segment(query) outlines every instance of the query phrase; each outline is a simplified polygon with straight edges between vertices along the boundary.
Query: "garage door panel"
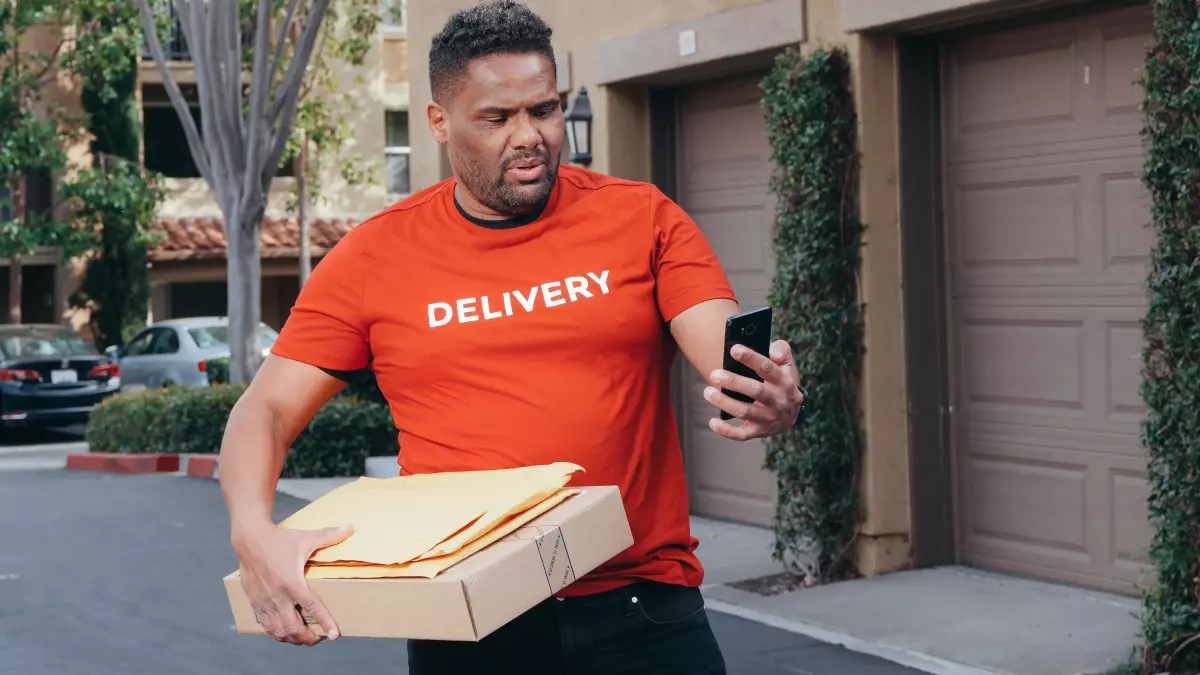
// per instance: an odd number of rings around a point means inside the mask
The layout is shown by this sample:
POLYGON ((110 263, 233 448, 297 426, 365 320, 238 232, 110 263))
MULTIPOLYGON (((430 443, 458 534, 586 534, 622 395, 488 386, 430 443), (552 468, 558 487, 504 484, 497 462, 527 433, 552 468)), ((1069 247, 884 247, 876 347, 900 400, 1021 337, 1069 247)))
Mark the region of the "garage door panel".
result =
POLYGON ((962 459, 963 487, 974 494, 969 506, 960 512, 965 557, 1001 569, 1030 571, 1071 581, 1086 575, 1092 584, 1121 591, 1137 580, 1147 560, 1148 531, 1144 471, 1138 458, 1109 456, 1098 461, 1089 451, 1029 445, 991 437, 973 444, 979 450, 962 459), (1095 512, 1111 514, 1111 519, 1096 519, 1095 512), (1006 561, 1010 564, 997 566, 997 561, 1006 561))
POLYGON ((1059 23, 1051 31, 1042 26, 987 35, 973 35, 949 44, 943 78, 948 102, 946 147, 954 161, 978 161, 995 155, 1020 156, 1041 154, 1042 148, 1074 144, 1100 139, 1119 139, 1123 143, 1137 143, 1141 122, 1138 80, 1151 27, 1149 12, 1142 8, 1131 8, 1106 15, 1059 23))
POLYGON ((1140 93, 1133 84, 1149 36, 1147 11, 1141 8, 981 37, 974 36, 946 46, 944 67, 945 199, 951 290, 953 417, 961 555, 968 562, 1131 592, 1142 566, 1149 527, 1145 502, 1145 460, 1138 427, 1146 412, 1138 391, 1145 296, 1143 285, 1151 247, 1149 199, 1139 179, 1144 157, 1138 132, 1140 93))
POLYGON ((1036 410, 1044 414, 1064 414, 1074 417, 1085 416, 1082 393, 1084 389, 1082 356, 1084 326, 1082 322, 1025 320, 1019 321, 964 321, 960 331, 960 342, 965 357, 961 366, 962 393, 968 410, 982 404, 1017 407, 1036 410))
MULTIPOLYGON (((677 160, 679 201, 711 243, 741 304, 746 308, 765 304, 774 272, 772 241, 774 203, 769 188, 770 154, 760 100, 761 74, 740 79, 706 83, 679 92, 679 155, 677 160)), ((765 445, 760 441, 737 443, 715 435, 707 422, 719 412, 702 398, 705 383, 688 364, 681 364, 684 394, 679 406, 685 456, 691 490, 689 497, 694 513, 769 526, 774 516, 777 493, 775 476, 765 469, 765 445)))
POLYGON ((1076 106, 1073 102, 1076 57, 1074 43, 1070 36, 1056 37, 1018 45, 1011 42, 978 44, 974 48, 961 51, 953 62, 953 80, 959 89, 956 109, 959 132, 966 134, 1002 130, 1011 134, 1023 127, 1034 127, 1073 121, 1076 106), (1045 95, 1029 96, 1031 90, 1045 95))
POLYGON ((1039 295, 1053 296, 1061 291, 1072 295, 1085 286, 1135 287, 1135 303, 1144 304, 1140 288, 1148 268, 1153 235, 1150 229, 1150 196, 1141 183, 1141 157, 1119 157, 1090 162, 1074 162, 1029 168, 1000 168, 950 171, 947 180, 947 219, 957 225, 949 236, 955 258, 952 271, 956 296, 970 294, 979 286, 1037 286, 1039 295))
POLYGON ((980 443, 965 468, 967 485, 976 496, 971 514, 972 534, 978 545, 1001 546, 1007 544, 1032 547, 1051 555, 1066 553, 1073 559, 1086 561, 1086 463, 1049 462, 1040 455, 1034 459, 1003 455, 1004 447, 980 443))
POLYGON ((1148 501, 1150 489, 1142 471, 1114 468, 1109 472, 1110 488, 1113 498, 1112 520, 1113 526, 1113 554, 1110 563, 1128 573, 1136 573, 1151 562, 1147 553, 1151 542, 1150 532, 1144 523, 1149 520, 1148 501))
POLYGON ((980 266, 1036 263, 1040 266, 1068 266, 1075 269, 1079 264, 1077 239, 1081 188, 1077 176, 1041 181, 1037 180, 958 186, 956 207, 957 215, 967 228, 960 239, 963 266, 967 269, 980 266))
MULTIPOLYGON (((1149 226, 1151 221, 1151 198, 1142 181, 1140 166, 1105 173, 1102 178, 1105 256, 1104 260, 1107 270, 1127 275, 1134 274, 1141 280, 1148 270, 1149 256, 1154 240, 1152 231, 1149 226)), ((1132 160, 1140 165, 1141 159, 1132 160)))
POLYGON ((1149 27, 1139 20, 1133 26, 1115 27, 1102 31, 1103 55, 1101 91, 1105 115, 1110 120, 1115 118, 1120 122, 1137 124, 1141 123, 1140 106, 1142 98, 1141 90, 1137 83, 1142 74, 1147 49, 1146 40, 1149 27))

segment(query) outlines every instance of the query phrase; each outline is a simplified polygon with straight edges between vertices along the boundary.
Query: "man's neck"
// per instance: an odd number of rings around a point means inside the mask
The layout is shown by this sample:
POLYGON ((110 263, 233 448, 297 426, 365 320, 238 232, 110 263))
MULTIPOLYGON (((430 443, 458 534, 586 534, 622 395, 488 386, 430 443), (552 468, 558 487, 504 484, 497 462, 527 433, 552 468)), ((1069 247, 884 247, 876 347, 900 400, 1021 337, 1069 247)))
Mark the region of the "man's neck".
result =
POLYGON ((474 224, 490 229, 509 229, 522 226, 537 220, 545 208, 550 198, 548 198, 524 213, 516 215, 502 214, 484 206, 467 191, 461 183, 456 183, 454 190, 454 202, 457 209, 464 218, 474 224))

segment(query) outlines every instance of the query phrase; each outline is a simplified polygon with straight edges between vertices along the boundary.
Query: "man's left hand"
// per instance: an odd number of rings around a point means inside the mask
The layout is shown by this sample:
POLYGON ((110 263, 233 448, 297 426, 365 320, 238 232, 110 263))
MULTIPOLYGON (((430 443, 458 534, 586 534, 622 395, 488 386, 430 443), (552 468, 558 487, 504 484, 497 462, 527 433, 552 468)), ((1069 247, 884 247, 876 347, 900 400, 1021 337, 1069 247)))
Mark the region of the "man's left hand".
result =
POLYGON ((735 345, 731 351, 732 356, 758 373, 762 381, 738 375, 722 369, 715 370, 710 376, 709 385, 704 392, 705 399, 718 408, 743 421, 739 426, 715 417, 710 422, 710 428, 719 435, 738 441, 774 436, 789 429, 795 424, 804 400, 799 384, 799 376, 788 341, 779 340, 770 345, 769 358, 741 345, 735 345), (752 397, 754 403, 745 403, 722 393, 722 388, 752 397))

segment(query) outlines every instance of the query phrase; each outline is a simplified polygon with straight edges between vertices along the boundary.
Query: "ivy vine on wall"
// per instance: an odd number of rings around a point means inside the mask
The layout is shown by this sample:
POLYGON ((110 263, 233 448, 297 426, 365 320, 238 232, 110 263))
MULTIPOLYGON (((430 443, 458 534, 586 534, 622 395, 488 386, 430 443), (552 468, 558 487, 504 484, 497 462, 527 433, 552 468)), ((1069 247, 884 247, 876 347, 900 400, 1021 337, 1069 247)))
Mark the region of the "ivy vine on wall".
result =
POLYGON ((1153 3, 1155 32, 1143 75, 1145 120, 1143 134, 1147 149, 1143 180, 1152 197, 1152 230, 1156 238, 1147 283, 1149 305, 1143 324, 1145 338, 1141 395, 1149 411, 1142 425, 1142 439, 1148 454, 1149 510, 1154 531, 1149 553, 1155 577, 1143 596, 1142 629, 1144 644, 1142 669, 1146 673, 1200 672, 1200 361, 1200 194, 1200 99, 1195 84, 1200 77, 1200 13, 1194 0, 1157 0, 1153 3))
POLYGON ((792 430, 767 442, 767 467, 778 476, 779 497, 775 522, 777 558, 793 562, 804 560, 814 583, 850 576, 855 571, 850 553, 859 521, 858 479, 863 441, 859 397, 863 353, 862 310, 857 292, 863 225, 858 218, 858 171, 857 132, 848 55, 841 49, 818 50, 806 57, 795 47, 781 54, 762 84, 764 113, 775 171, 771 183, 777 204, 774 243, 776 271, 769 299, 774 309, 776 337, 791 342, 808 399, 800 421, 792 430))

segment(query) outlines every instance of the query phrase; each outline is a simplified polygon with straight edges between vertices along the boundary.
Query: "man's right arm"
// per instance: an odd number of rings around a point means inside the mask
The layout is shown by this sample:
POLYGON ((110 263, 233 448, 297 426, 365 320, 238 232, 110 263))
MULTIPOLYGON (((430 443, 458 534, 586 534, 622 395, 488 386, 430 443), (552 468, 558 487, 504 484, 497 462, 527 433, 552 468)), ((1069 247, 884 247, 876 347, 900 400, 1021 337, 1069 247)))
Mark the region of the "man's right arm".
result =
POLYGON ((231 541, 240 563, 243 585, 262 625, 276 640, 298 644, 316 644, 320 639, 302 620, 296 606, 320 623, 329 637, 337 639, 337 627, 319 600, 309 589, 303 575, 304 565, 314 550, 337 543, 351 534, 347 527, 311 532, 286 530, 274 525, 271 515, 275 492, 288 448, 324 403, 345 386, 343 381, 314 366, 270 354, 230 414, 222 444, 219 479, 230 515, 231 541))

